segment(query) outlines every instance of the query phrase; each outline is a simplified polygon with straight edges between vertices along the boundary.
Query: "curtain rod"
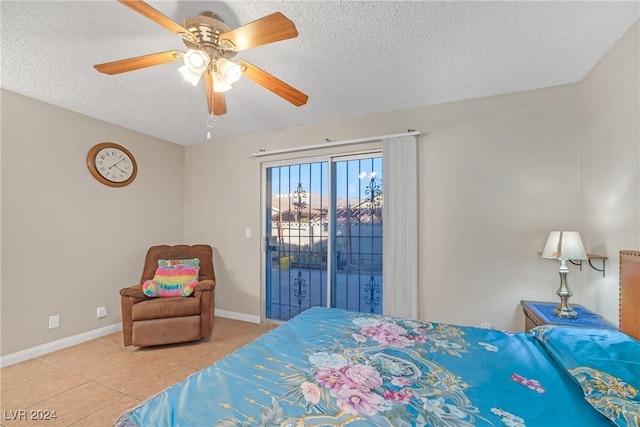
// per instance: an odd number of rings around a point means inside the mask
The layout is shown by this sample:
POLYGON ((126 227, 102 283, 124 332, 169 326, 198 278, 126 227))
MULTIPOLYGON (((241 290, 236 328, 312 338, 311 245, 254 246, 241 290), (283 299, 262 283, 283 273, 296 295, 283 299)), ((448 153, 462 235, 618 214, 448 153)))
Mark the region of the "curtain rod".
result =
POLYGON ((325 143, 319 144, 271 150, 261 150, 250 155, 254 158, 286 153, 304 151, 316 149, 325 148, 358 143, 378 141, 384 139, 395 138, 404 136, 419 135, 420 131, 411 130, 406 131, 408 132, 395 134, 378 136, 339 141, 330 141, 325 143))

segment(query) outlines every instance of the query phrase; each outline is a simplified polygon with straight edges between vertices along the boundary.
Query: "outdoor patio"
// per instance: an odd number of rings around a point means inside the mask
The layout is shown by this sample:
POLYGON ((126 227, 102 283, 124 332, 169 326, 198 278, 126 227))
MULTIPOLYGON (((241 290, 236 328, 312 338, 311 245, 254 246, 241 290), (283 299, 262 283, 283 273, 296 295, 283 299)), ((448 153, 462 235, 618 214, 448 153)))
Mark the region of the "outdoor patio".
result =
MULTIPOLYGON (((287 269, 281 269, 279 265, 272 267, 270 272, 271 290, 267 296, 269 302, 267 310, 267 317, 271 319, 286 320, 313 306, 327 306, 327 269, 311 268, 297 268, 294 263, 287 269)), ((346 265, 344 270, 336 272, 332 292, 333 302, 332 306, 356 311, 369 312, 380 314, 382 310, 382 271, 372 273, 363 269, 349 268, 346 265)))

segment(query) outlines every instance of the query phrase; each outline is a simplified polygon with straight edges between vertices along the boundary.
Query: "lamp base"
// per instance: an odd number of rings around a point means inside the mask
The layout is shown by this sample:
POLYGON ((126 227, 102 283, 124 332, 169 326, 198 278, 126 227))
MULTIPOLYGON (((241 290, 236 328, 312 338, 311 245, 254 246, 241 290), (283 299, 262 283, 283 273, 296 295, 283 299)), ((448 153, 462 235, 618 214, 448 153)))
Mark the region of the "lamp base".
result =
POLYGON ((569 319, 577 318, 578 316, 577 312, 567 305, 566 307, 562 307, 562 305, 559 305, 555 310, 554 308, 553 314, 559 317, 564 318, 571 318, 569 319))
POLYGON ((561 281, 560 285, 556 293, 560 298, 560 302, 556 309, 553 312, 554 315, 563 318, 573 319, 578 317, 578 313, 570 307, 568 302, 569 298, 573 295, 568 285, 568 277, 569 270, 566 264, 566 259, 560 258, 561 264, 559 270, 561 281))

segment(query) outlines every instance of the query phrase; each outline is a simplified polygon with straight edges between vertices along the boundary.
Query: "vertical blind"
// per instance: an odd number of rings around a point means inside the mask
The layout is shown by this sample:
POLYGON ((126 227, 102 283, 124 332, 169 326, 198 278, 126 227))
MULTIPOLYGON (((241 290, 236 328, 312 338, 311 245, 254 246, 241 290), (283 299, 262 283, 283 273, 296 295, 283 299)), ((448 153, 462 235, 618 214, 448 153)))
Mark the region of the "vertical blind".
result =
POLYGON ((399 137, 382 139, 384 169, 385 173, 383 215, 383 314, 418 319, 418 224, 417 155, 417 142, 415 134, 399 137))

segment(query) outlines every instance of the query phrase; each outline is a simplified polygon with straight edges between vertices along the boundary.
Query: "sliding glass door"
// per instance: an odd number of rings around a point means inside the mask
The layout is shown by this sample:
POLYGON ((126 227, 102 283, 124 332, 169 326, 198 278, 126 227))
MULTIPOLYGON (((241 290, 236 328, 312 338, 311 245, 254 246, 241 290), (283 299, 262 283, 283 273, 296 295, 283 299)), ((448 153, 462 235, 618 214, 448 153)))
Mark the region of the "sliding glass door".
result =
POLYGON ((263 168, 264 232, 264 318, 284 321, 313 306, 329 306, 364 312, 380 313, 382 308, 382 212, 383 198, 382 175, 382 158, 377 154, 357 157, 324 159, 317 161, 267 165, 263 168))
POLYGON ((265 314, 267 319, 286 320, 313 306, 327 306, 329 226, 328 162, 314 162, 271 167, 266 168, 265 219, 266 223, 265 260, 265 314))
POLYGON ((332 306, 362 312, 381 313, 382 305, 382 206, 383 202, 382 183, 382 157, 340 160, 333 161, 333 188, 335 188, 333 200, 333 239, 337 263, 332 273, 332 306))

